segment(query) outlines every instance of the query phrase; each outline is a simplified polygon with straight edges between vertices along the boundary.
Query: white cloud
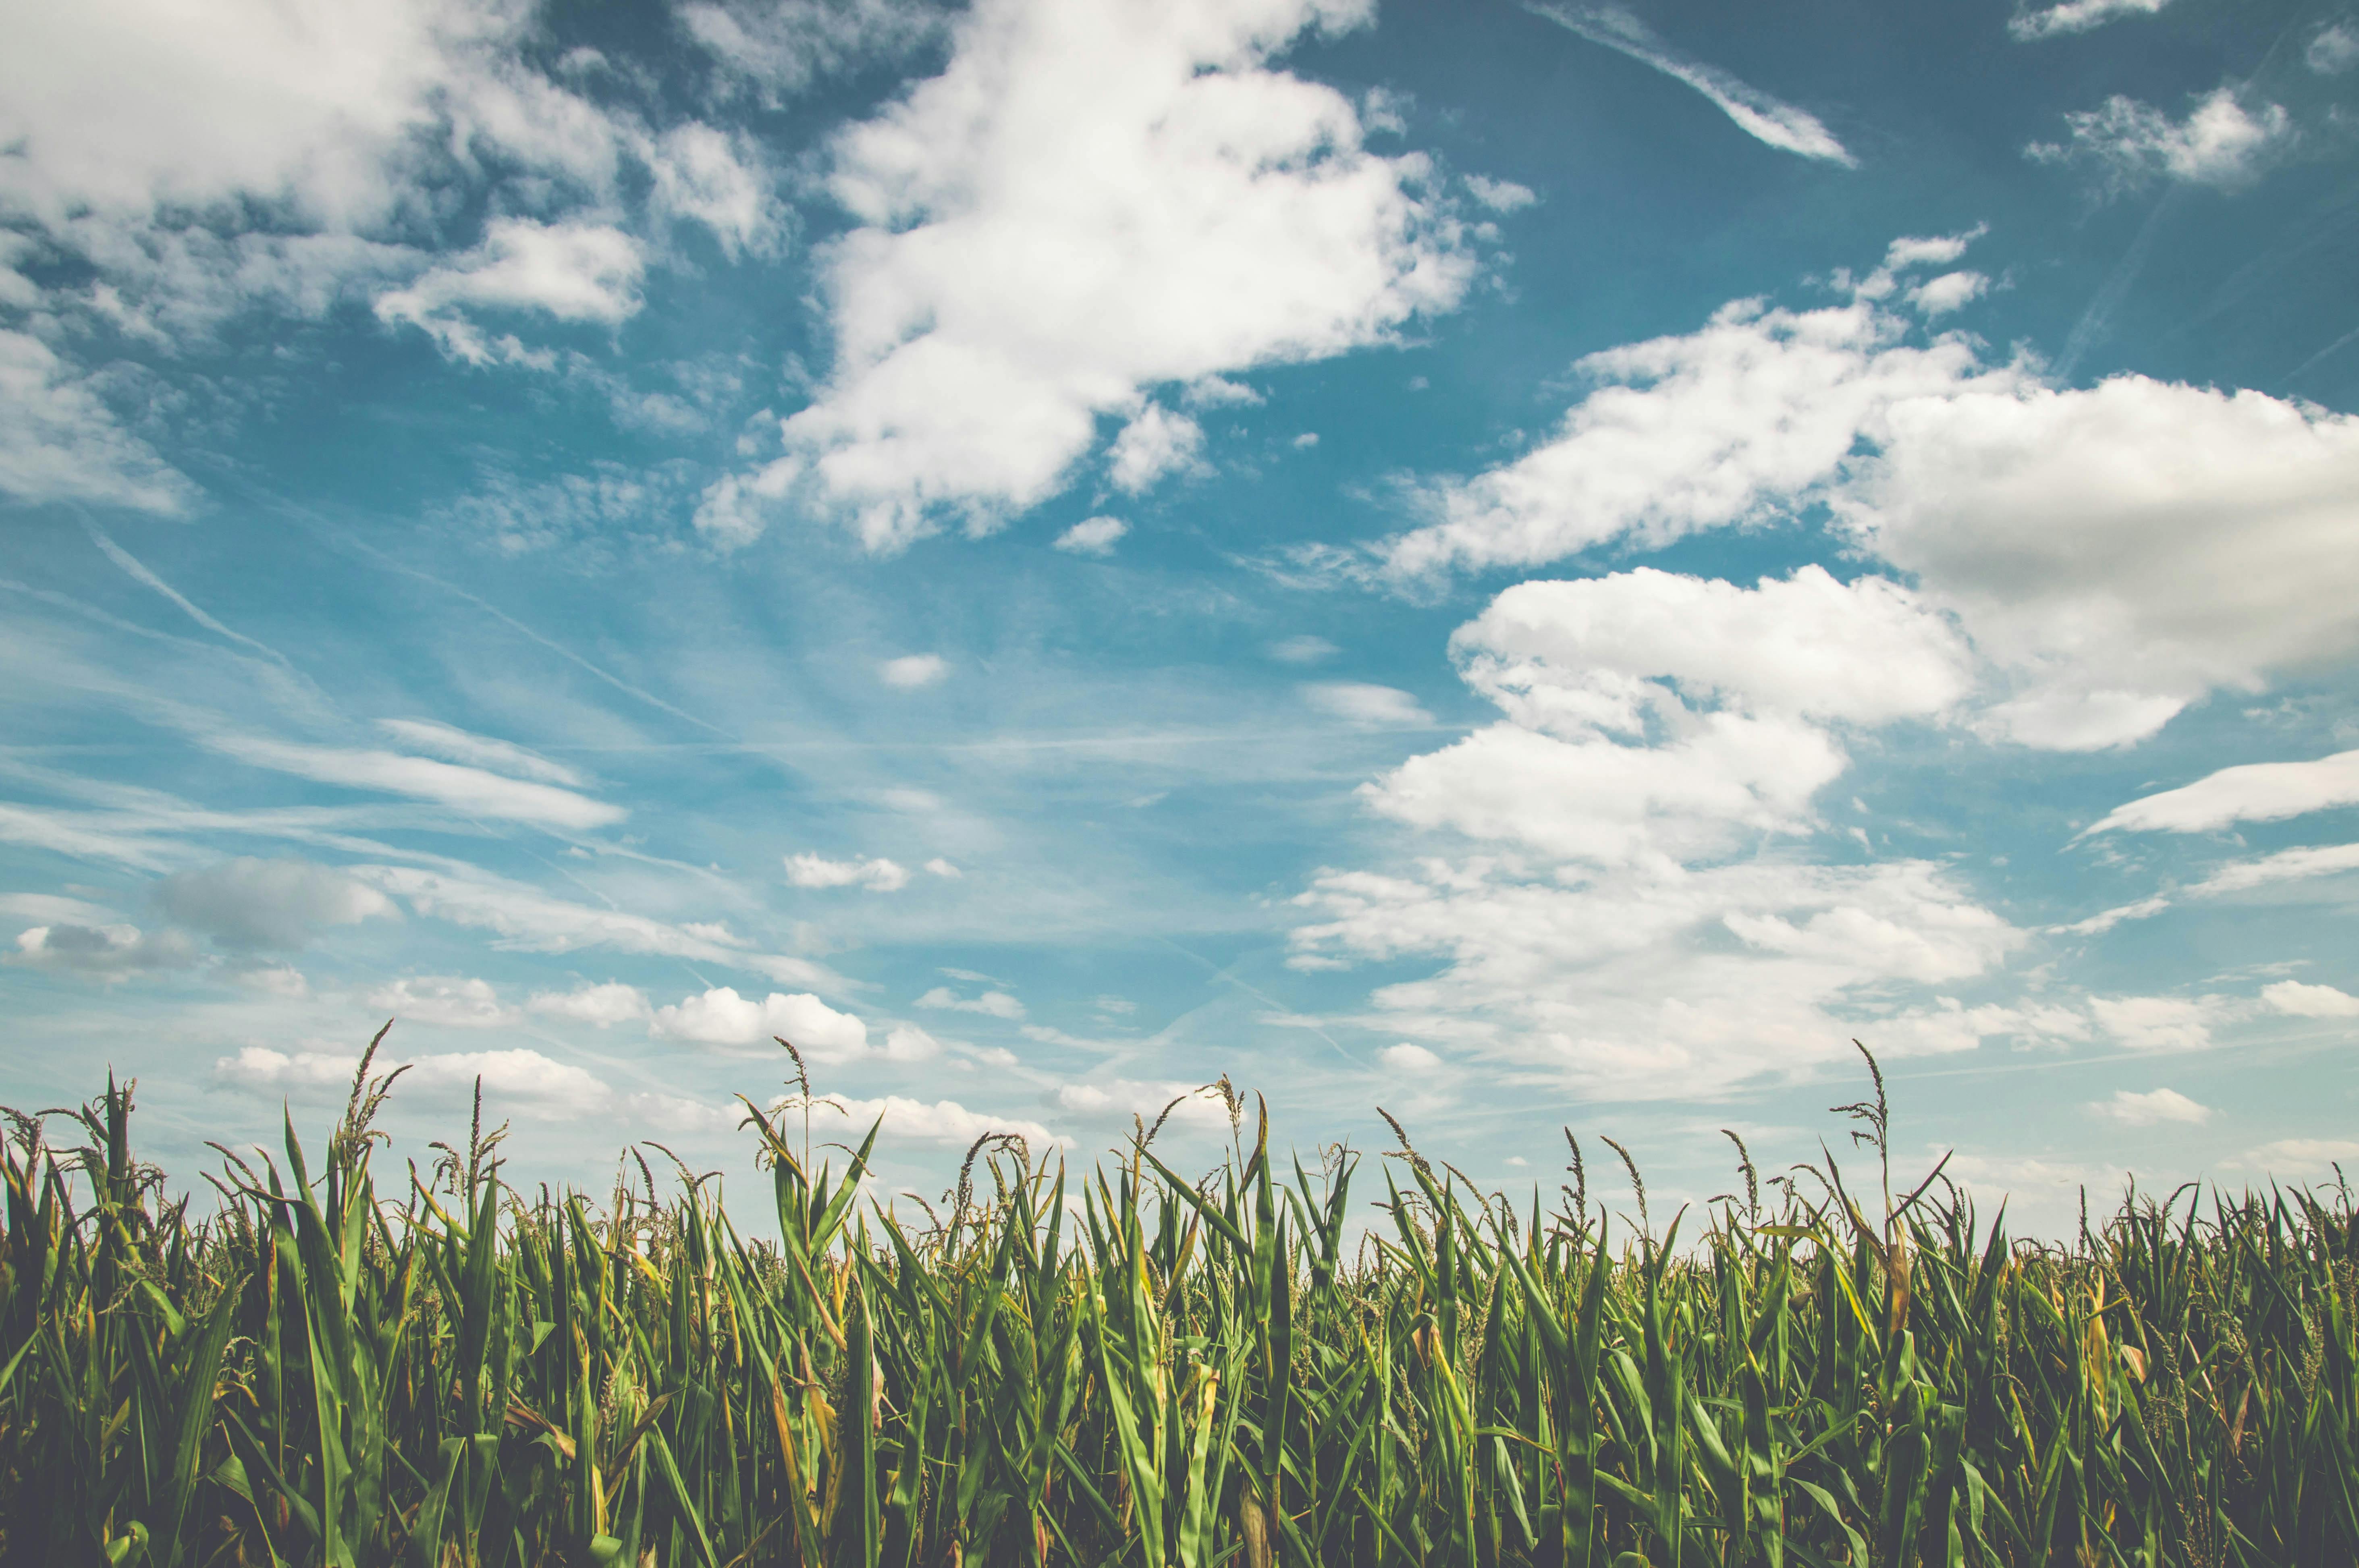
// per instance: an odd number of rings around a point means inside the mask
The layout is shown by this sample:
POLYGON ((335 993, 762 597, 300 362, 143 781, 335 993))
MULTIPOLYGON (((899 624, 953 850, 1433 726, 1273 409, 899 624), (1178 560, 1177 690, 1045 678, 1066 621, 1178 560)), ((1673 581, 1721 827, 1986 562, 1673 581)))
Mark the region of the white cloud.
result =
POLYGON ((962 880, 964 874, 959 867, 946 859, 938 857, 926 861, 922 869, 931 875, 950 880, 962 880))
POLYGON ((1373 728, 1430 725, 1433 719, 1410 693, 1381 685, 1348 682, 1308 683, 1300 688, 1305 700, 1321 711, 1353 724, 1373 728))
POLYGON ((2318 1179, 2330 1175, 2336 1164, 2359 1163, 2359 1142, 2344 1140, 2308 1138, 2291 1138, 2274 1141, 2246 1152, 2237 1160, 2226 1162, 2234 1167, 2256 1171, 2266 1174, 2318 1179))
MULTIPOLYGON (((2084 390, 2047 387, 2027 362, 1985 365, 1971 339, 1945 333, 1920 343, 1890 301, 1900 282, 1888 267, 1854 285, 1849 303, 1798 313, 1738 301, 1696 333, 1616 349, 1582 362, 1601 384, 1571 411, 1558 435, 1506 466, 1430 490, 1430 523, 1391 540, 1381 554, 1386 574, 1413 579, 1453 567, 1529 566, 1614 542, 1658 547, 1691 532, 1792 516, 1823 501, 1859 546, 1916 579, 1919 602, 1955 616, 1995 676, 1982 727, 2027 745, 2088 750, 2141 740, 2208 689, 2256 687, 2274 671, 2318 667, 2359 647, 2359 554, 2343 547, 2359 484, 2359 419, 2267 396, 2118 376, 2084 390)), ((1941 259, 1911 243, 1907 265, 1941 259)))
POLYGON ((201 931, 224 947, 249 949, 289 949, 302 946, 326 926, 347 925, 397 914, 390 900, 381 892, 341 871, 298 860, 267 860, 241 857, 208 868, 177 873, 156 884, 153 894, 157 905, 179 924, 201 931))
POLYGON ((783 994, 773 992, 759 1001, 723 986, 656 1010, 649 1030, 656 1037, 729 1048, 766 1046, 776 1037, 785 1037, 812 1061, 841 1061, 863 1055, 869 1049, 866 1026, 857 1016, 836 1011, 809 993, 783 994))
POLYGON ((2359 803, 2359 750, 2311 761, 2237 765, 2218 771, 2192 784, 2130 802, 2114 810, 2087 831, 2092 834, 2112 830, 2190 832, 2210 831, 2243 820, 2276 820, 2359 803))
POLYGON ((724 92, 748 89, 771 107, 808 87, 813 81, 875 58, 891 56, 940 33, 949 17, 941 7, 911 0, 699 0, 677 8, 677 19, 692 38, 708 51, 720 70, 724 92))
POLYGON ((1969 1009, 1938 996, 1908 1004, 1911 992, 1985 974, 2023 937, 1955 883, 1944 868, 1919 860, 1838 868, 1765 860, 1690 870, 1657 862, 1573 880, 1520 871, 1505 857, 1424 860, 1408 872, 1326 871, 1296 902, 1313 919, 1292 934, 1299 957, 1391 964, 1439 958, 1437 973, 1381 987, 1374 995, 1366 1027, 1419 1037, 1506 1066, 1510 1080, 1580 1086, 1582 1094, 1688 1096, 1717 1092, 1766 1075, 1799 1074, 1840 1059, 1855 1034, 1890 1056, 1967 1050, 1984 1038, 2045 1037, 2072 1022, 2011 1009, 1969 1009))
POLYGON ((1192 417, 1168 410, 1150 401, 1119 433, 1107 452, 1109 479, 1116 488, 1133 496, 1143 492, 1170 473, 1201 470, 1201 454, 1205 437, 1201 427, 1192 417))
POLYGON ((831 1093, 818 1098, 842 1107, 849 1121, 863 1131, 881 1116, 884 1128, 879 1139, 907 1140, 963 1149, 989 1133, 1013 1133, 1024 1138, 1036 1160, 1046 1151, 1071 1143, 1035 1119, 970 1110, 954 1101, 926 1102, 897 1095, 864 1100, 831 1093))
POLYGON ((797 887, 817 889, 858 886, 875 892, 898 891, 908 883, 910 874, 899 864, 883 858, 832 860, 814 853, 800 853, 784 857, 788 882, 797 887))
POLYGON ((1909 289, 1907 297, 1927 318, 1936 318, 1952 312, 1984 295, 1988 290, 1989 279, 1983 274, 1967 269, 1940 275, 1909 289))
POLYGON ((1060 1084, 1050 1096, 1049 1102, 1061 1112, 1093 1122, 1120 1121, 1126 1124, 1134 1114, 1151 1125, 1169 1107, 1167 1127, 1225 1130, 1228 1124, 1226 1109, 1217 1094, 1205 1093, 1198 1084, 1171 1081, 1146 1081, 1116 1078, 1060 1084))
MULTIPOLYGON (((396 1096, 421 1094, 449 1102, 466 1095, 480 1077, 487 1104, 502 1114, 516 1111, 540 1119, 568 1119, 627 1108, 634 1119, 664 1110, 669 1096, 621 1096, 590 1072, 526 1047, 507 1050, 437 1054, 408 1058, 382 1056, 375 1065, 379 1072, 406 1065, 396 1096)), ((214 1061, 213 1078, 220 1087, 277 1094, 336 1094, 347 1088, 358 1063, 355 1055, 332 1052, 287 1052, 252 1046, 214 1061)))
POLYGON ((354 877, 408 903, 416 914, 495 933, 495 948, 560 954, 597 946, 715 964, 762 974, 777 982, 842 990, 847 982, 824 967, 799 957, 755 951, 721 926, 702 924, 674 925, 620 910, 591 907, 553 898, 537 889, 482 874, 468 876, 402 866, 364 865, 348 868, 354 877))
POLYGON ((1528 727, 1575 736, 1597 728, 1638 736, 1670 708, 1715 704, 1740 712, 1874 722, 1939 713, 1962 699, 1971 687, 1967 649, 1954 631, 1906 588, 1878 576, 1863 576, 1845 585, 1814 564, 1782 580, 1764 578, 1753 588, 1643 568, 1593 579, 1524 582, 1501 592, 1477 619, 1453 633, 1451 645, 1468 684, 1528 727))
POLYGON ((377 720, 377 727, 408 748, 467 766, 477 767, 545 784, 580 789, 588 782, 574 769, 551 761, 512 742, 477 735, 435 720, 389 719, 377 720))
POLYGON ((2244 892, 2277 882, 2339 874, 2359 869, 2359 844, 2300 848, 2223 866, 2187 891, 2192 896, 2216 896, 2244 892))
POLYGON ((1872 575, 1844 585, 1815 567, 1749 588, 1647 570, 1509 588, 1451 638, 1462 676, 1506 717, 1440 750, 1411 758, 1361 790, 1372 810, 1412 828, 1454 835, 1402 870, 1322 871, 1298 901, 1310 921, 1293 933, 1298 968, 1440 959, 1439 972, 1377 989, 1365 1027, 1415 1035, 1417 1046, 1506 1065, 1514 1076, 1635 1096, 1712 1092, 1770 1072, 1799 1072, 1833 1058, 1852 1034, 1896 1054, 1969 1049, 1981 1039, 2085 1035, 2086 1020, 2053 1010, 1966 1006, 1930 989, 1984 977, 2025 938, 1930 861, 1816 866, 1764 840, 1818 831, 1812 798, 1848 765, 1832 727, 1940 716, 1970 691, 1971 663, 1956 631, 1908 589, 1872 575))
POLYGON ((1433 521, 1388 543, 1384 563, 1392 575, 1413 578, 1455 567, 1533 566, 1623 538, 1656 548, 1695 532, 1758 519, 1829 481, 1886 410, 1908 399, 1942 395, 1989 375, 1967 341, 1951 335, 1912 345, 1907 319, 1858 297, 1846 303, 1799 313, 1745 299, 1723 306, 1700 331, 1603 351, 1580 361, 1575 371, 1598 385, 1568 413, 1557 435, 1510 463, 1465 481, 1437 485, 1425 498, 1433 521))
POLYGON ((942 1044, 926 1031, 914 1025, 902 1024, 888 1031, 882 1054, 887 1061, 906 1063, 916 1063, 933 1059, 941 1054, 942 1044))
POLYGON ((522 1021, 523 1013, 499 1000, 495 989, 484 979, 461 977, 414 977, 400 979, 364 994, 364 1005, 408 1022, 462 1028, 510 1027, 522 1021))
POLYGON ((2018 11, 2007 23, 2008 34, 2019 42, 2084 32, 2121 17, 2156 14, 2168 5, 2169 0, 2066 0, 2038 10, 2018 11))
POLYGON ((918 999, 916 1005, 920 1008, 973 1012, 1011 1021, 1021 1021, 1026 1015, 1026 1009, 1018 999, 1001 990, 986 990, 973 998, 961 998, 947 988, 938 987, 930 989, 918 999))
POLYGON ((2070 144, 2035 143, 2026 149, 2027 157, 2043 162, 2088 161, 2101 166, 2115 189, 2135 189, 2157 178, 2228 188, 2252 179, 2273 147, 2291 135, 2291 118, 2280 104, 2266 103, 2257 114, 2245 109, 2234 89, 2222 85, 2198 103, 2183 120, 2173 121, 2164 111, 2121 94, 2111 95, 2098 109, 2067 114, 2070 144))
POLYGON ((526 1004, 529 1012, 592 1024, 601 1028, 652 1019, 652 1011, 647 997, 636 988, 615 981, 581 986, 570 992, 536 992, 526 1004))
POLYGON ((4 962, 27 968, 73 973, 112 983, 141 972, 186 967, 195 961, 195 948, 185 934, 171 930, 145 931, 125 923, 95 926, 60 923, 26 928, 16 938, 16 952, 6 956, 4 962))
POLYGON ((2332 1018, 2359 1016, 2359 999, 2333 987, 2285 980, 2267 985, 2260 993, 2263 1002, 2276 1011, 2299 1017, 2332 1018))
POLYGON ((2117 1090, 2110 1099, 2092 1102, 2090 1108, 2098 1115, 2132 1126, 2151 1126, 2164 1124, 2199 1125, 2212 1117, 2212 1110, 2166 1087, 2147 1092, 2117 1090))
POLYGON ((33 893, 0 893, 0 917, 9 917, 47 924, 58 923, 88 925, 101 925, 112 923, 116 917, 114 910, 82 899, 55 894, 33 893))
POLYGON ((1129 532, 1128 524, 1118 518, 1100 515, 1086 519, 1072 525, 1054 541, 1054 548, 1070 553, 1102 557, 1111 556, 1115 544, 1129 532))
POLYGON ((949 666, 946 660, 935 654, 906 655, 884 662, 879 668, 880 678, 887 685, 899 689, 918 689, 936 683, 947 676, 949 666))
POLYGON ((1760 92, 1723 69, 1681 56, 1630 12, 1614 5, 1575 7, 1527 0, 1527 8, 1594 42, 1626 55, 1692 88, 1720 108, 1739 128, 1768 146, 1809 158, 1855 168, 1856 161, 1825 125, 1807 111, 1760 92))
POLYGON ((1476 272, 1457 223, 1428 189, 1427 159, 1370 154, 1357 111, 1341 92, 1270 68, 1269 59, 1306 29, 1358 26, 1374 13, 1351 0, 1203 0, 1124 10, 1057 0, 984 0, 960 20, 947 69, 835 139, 830 189, 861 224, 823 257, 836 341, 836 367, 816 403, 782 422, 787 454, 767 470, 715 486, 698 522, 720 544, 742 544, 790 489, 850 519, 870 549, 895 550, 955 519, 982 533, 1060 490, 1093 442, 1101 416, 1141 415, 1151 389, 1268 364, 1315 360, 1388 339, 1414 316, 1454 308, 1476 272))
POLYGON ((669 130, 647 146, 646 157, 654 183, 651 200, 658 211, 669 218, 692 220, 706 225, 732 259, 743 252, 766 253, 777 247, 780 222, 757 150, 744 136, 733 137, 707 124, 692 122, 669 130))
POLYGON ((1483 206, 1501 213, 1512 212, 1538 203, 1538 198, 1529 188, 1511 180, 1493 178, 1475 174, 1467 176, 1465 182, 1470 192, 1483 206))
POLYGON ((1197 409, 1237 406, 1259 406, 1265 401, 1261 394, 1251 386, 1220 375, 1206 375, 1188 384, 1182 393, 1183 401, 1190 406, 1197 409))
POLYGON ((304 1000, 312 994, 310 983, 304 973, 287 964, 270 964, 238 968, 231 971, 230 978, 237 984, 250 990, 290 1000, 304 1000))
POLYGON ((2232 1015, 2233 1005, 2222 997, 2127 996, 2115 998, 2092 997, 2088 1006, 2098 1025, 2124 1046, 2141 1051, 2180 1051, 2200 1049, 2211 1044, 2212 1027, 2232 1015))
POLYGON ((628 815, 624 809, 549 784, 508 778, 479 769, 387 752, 310 746, 247 735, 219 733, 195 736, 206 748, 249 764, 337 786, 398 795, 443 805, 464 815, 534 824, 553 828, 582 830, 612 825, 628 815))
POLYGON ((498 361, 549 363, 510 334, 490 339, 469 312, 539 312, 560 321, 616 326, 638 310, 646 260, 637 240, 608 224, 573 221, 551 223, 519 218, 492 219, 480 246, 429 271, 405 287, 380 295, 374 307, 381 320, 414 324, 432 336, 446 355, 478 366, 498 361))
POLYGON ((141 438, 124 429, 89 379, 63 362, 47 344, 23 332, 0 330, 0 492, 29 503, 78 502, 173 515, 187 512, 198 495, 195 487, 141 438))
POLYGON ((1646 569, 1591 580, 1527 582, 1506 589, 1451 639, 1463 679, 1508 716, 1441 751, 1414 758, 1363 790, 1375 810, 1405 823, 1604 865, 1718 854, 1749 836, 1810 828, 1809 800, 1844 770, 1844 755, 1818 720, 1880 721, 1941 711, 1965 692, 1964 653, 1953 632, 1897 584, 1869 577, 1845 586, 1812 566, 1752 589, 1646 569))
POLYGON ((2322 75, 2339 75, 2359 63, 2359 32, 2350 22, 2339 22, 2323 29, 2313 38, 2304 52, 2305 64, 2314 72, 2322 75))
POLYGON ((1442 1058, 1428 1049, 1411 1043, 1402 1042, 1381 1049, 1377 1054, 1378 1064, 1387 1071, 1407 1076, 1425 1077, 1438 1073, 1443 1065, 1442 1058))
POLYGON ((1336 644, 1325 638, 1309 634, 1302 634, 1284 639, 1270 645, 1269 652, 1272 657, 1288 664, 1308 665, 1319 663, 1334 656, 1340 650, 1336 644))

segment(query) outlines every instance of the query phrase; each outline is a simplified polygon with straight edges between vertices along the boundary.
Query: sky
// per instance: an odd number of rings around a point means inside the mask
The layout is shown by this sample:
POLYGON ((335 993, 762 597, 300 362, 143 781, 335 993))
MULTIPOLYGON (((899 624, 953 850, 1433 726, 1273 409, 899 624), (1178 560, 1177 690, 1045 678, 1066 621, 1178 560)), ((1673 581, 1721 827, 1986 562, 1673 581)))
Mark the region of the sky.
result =
MULTIPOLYGON (((625 3, 10 0, 0 92, 0 1101, 30 1110, 137 1077, 143 1146, 192 1186, 208 1143, 325 1137, 364 1044, 390 1019, 393 1158, 460 1132, 477 1081, 520 1180, 600 1185, 648 1141, 757 1195, 740 1102, 772 1103, 801 1049, 823 1140, 880 1132, 876 1192, 937 1194, 984 1133, 1086 1164, 1223 1074, 1268 1102, 1281 1146, 1391 1148, 1379 1107, 1474 1182, 1555 1193, 1571 1131, 1605 1202, 1628 1201, 1597 1138, 1627 1145, 1662 1208, 1731 1189, 1736 1132, 1767 1173, 1819 1155, 1876 1053, 1891 1087, 1897 1172, 1947 1171, 2034 1229, 2140 1185, 2330 1181, 2359 1154, 2359 14, 2303 0, 1620 6, 1299 0, 629 0, 625 3)), ((1218 1099, 1177 1108, 1156 1150, 1205 1164, 1232 1136, 1218 1099)))

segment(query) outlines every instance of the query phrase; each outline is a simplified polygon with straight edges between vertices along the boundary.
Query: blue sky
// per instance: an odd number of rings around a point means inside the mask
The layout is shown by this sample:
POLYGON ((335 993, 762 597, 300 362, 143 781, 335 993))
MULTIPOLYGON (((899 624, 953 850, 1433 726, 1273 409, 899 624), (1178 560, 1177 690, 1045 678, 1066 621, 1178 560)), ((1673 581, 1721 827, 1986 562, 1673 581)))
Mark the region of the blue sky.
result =
MULTIPOLYGON (((390 1016, 400 1147, 450 1131, 479 1076, 526 1176, 597 1184, 633 1139, 742 1173, 731 1095, 777 1096, 783 1033, 855 1121, 885 1114, 883 1187, 938 1191, 973 1137, 1004 1129, 1088 1156, 1220 1074, 1265 1094, 1297 1145, 1386 1143, 1378 1104, 1478 1180, 1554 1184, 1562 1127, 1628 1143, 1661 1195, 1724 1189, 1728 1126, 1771 1168, 1813 1154, 1866 1041, 1890 1072, 1901 1149, 2049 1226, 2125 1179, 2318 1180, 2359 1152, 2353 1123, 2359 654, 2359 18, 2333 5, 2085 0, 2042 7, 1376 5, 1344 0, 795 0, 601 6, 232 5, 204 17, 114 0, 25 13, 0 79, 0 895, 9 1104, 58 1104, 136 1074, 153 1149, 174 1162, 333 1112, 362 1043, 390 1016)), ((1164 1136, 1208 1156, 1225 1118, 1199 1097, 1164 1136)))

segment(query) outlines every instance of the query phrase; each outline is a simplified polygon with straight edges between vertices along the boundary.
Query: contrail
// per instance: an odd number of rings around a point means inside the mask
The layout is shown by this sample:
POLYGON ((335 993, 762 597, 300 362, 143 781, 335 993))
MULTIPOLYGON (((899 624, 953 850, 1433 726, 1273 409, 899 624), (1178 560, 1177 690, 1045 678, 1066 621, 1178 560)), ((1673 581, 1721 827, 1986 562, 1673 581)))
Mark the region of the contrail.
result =
POLYGON ((1767 95, 1719 67, 1684 58, 1636 16, 1617 6, 1572 6, 1527 2, 1527 9, 1602 46, 1616 50, 1690 86, 1712 102, 1743 130, 1767 145, 1806 157, 1855 168, 1857 161, 1825 125, 1807 111, 1767 95))
POLYGON ((371 557, 382 566, 443 589, 484 611, 525 637, 573 664, 615 689, 710 732, 734 741, 730 732, 618 677, 528 626, 473 593, 385 554, 359 539, 346 536, 341 542, 371 557))
POLYGON ((167 598, 200 625, 223 637, 250 648, 287 669, 290 674, 300 674, 290 662, 268 645, 231 629, 179 592, 104 534, 96 525, 84 519, 83 525, 96 546, 126 574, 167 598))

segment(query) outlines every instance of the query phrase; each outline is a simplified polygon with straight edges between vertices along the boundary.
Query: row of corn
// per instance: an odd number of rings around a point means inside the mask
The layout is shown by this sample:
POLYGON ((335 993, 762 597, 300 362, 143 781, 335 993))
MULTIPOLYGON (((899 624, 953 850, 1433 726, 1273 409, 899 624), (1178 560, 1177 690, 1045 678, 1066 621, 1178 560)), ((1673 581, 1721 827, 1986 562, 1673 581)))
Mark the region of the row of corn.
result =
POLYGON ((204 1218, 133 1157, 127 1087, 74 1111, 11 1117, 0 1268, 0 1563, 12 1564, 643 1565, 1462 1565, 2345 1564, 2359 1562, 2359 1379, 2352 1327, 2359 1223, 2347 1191, 2135 1199, 2063 1247, 2011 1239, 1939 1175, 1896 1199, 1886 1170, 1882 1096, 1862 1105, 1864 1187, 1832 1157, 1779 1179, 1767 1206, 1748 1160, 1742 1191, 1659 1227, 1591 1210, 1582 1183, 1543 1207, 1484 1194, 1409 1147, 1371 1162, 1335 1150, 1310 1171, 1232 1117, 1233 1154, 1202 1181, 1166 1165, 1147 1129, 1086 1178, 1004 1139, 985 1142, 922 1227, 864 1196, 873 1129, 839 1179, 780 1113, 746 1107, 775 1199, 777 1240, 743 1236, 684 1166, 668 1200, 645 1162, 604 1200, 511 1188, 484 1130, 393 1184, 369 1124, 388 1084, 364 1074, 316 1162, 288 1125, 282 1152, 225 1156, 204 1218))

